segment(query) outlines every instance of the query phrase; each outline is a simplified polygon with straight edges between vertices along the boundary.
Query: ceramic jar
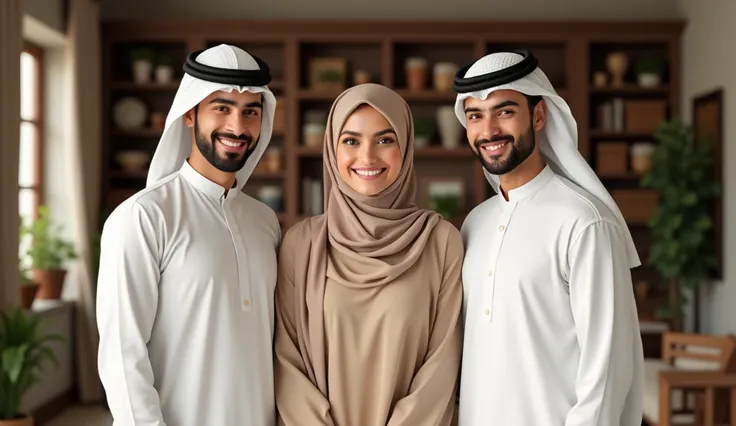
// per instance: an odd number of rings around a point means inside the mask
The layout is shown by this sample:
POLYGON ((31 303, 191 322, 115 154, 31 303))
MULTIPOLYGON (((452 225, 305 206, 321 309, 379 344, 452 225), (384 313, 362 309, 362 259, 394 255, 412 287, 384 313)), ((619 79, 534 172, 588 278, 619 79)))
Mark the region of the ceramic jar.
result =
POLYGON ((321 147, 324 142, 326 127, 323 123, 316 123, 305 123, 303 127, 303 142, 304 146, 311 147, 321 147))
POLYGON ((281 149, 277 147, 271 147, 266 150, 265 156, 265 163, 267 172, 276 173, 282 170, 282 156, 281 149))
POLYGON ((434 65, 433 78, 434 90, 442 92, 451 92, 455 75, 459 68, 455 64, 447 62, 441 62, 434 65))
POLYGON ((138 84, 142 84, 150 82, 153 69, 153 65, 152 61, 148 60, 135 60, 132 65, 132 69, 134 82, 138 84))
POLYGON ((461 138, 462 126, 455 115, 454 106, 443 106, 437 108, 437 124, 441 139, 441 143, 444 148, 451 149, 459 146, 461 138))
POLYGON ((427 82, 428 66, 428 62, 426 59, 419 57, 411 57, 406 60, 405 67, 407 88, 410 90, 417 91, 425 89, 427 82))
POLYGON ((651 143, 643 142, 632 145, 631 150, 631 168, 634 173, 642 175, 651 171, 652 165, 652 154, 654 153, 655 145, 651 143))

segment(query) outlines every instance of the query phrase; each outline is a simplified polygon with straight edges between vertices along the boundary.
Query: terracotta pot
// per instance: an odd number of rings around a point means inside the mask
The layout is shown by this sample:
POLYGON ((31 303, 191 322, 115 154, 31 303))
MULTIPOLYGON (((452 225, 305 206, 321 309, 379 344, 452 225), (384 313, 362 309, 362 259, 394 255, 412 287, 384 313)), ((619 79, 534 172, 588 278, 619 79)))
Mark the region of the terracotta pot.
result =
POLYGON ((24 417, 8 420, 0 420, 0 426, 34 426, 34 421, 32 416, 28 416, 20 415, 24 417))
POLYGON ((67 271, 62 269, 56 270, 40 270, 34 269, 32 271, 33 281, 39 284, 40 288, 36 296, 39 299, 60 299, 63 287, 64 281, 67 271))
POLYGON ((30 309, 36 296, 40 286, 35 283, 29 283, 21 286, 20 291, 21 304, 23 308, 27 310, 30 309))

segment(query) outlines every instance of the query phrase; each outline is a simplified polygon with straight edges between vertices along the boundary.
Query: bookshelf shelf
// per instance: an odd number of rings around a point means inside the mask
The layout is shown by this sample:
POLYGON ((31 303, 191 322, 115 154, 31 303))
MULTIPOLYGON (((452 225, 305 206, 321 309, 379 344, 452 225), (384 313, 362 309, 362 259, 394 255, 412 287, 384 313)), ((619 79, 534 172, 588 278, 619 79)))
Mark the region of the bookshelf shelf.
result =
MULTIPOLYGON (((445 149, 439 141, 437 108, 453 106, 456 96, 451 90, 436 90, 433 72, 435 67, 462 66, 490 52, 506 49, 530 48, 559 94, 568 102, 577 121, 580 153, 595 167, 601 160, 601 144, 619 142, 624 150, 637 143, 654 140, 650 124, 676 115, 680 109, 680 40, 683 22, 561 22, 557 23, 451 22, 320 22, 290 21, 268 22, 242 21, 163 21, 153 20, 108 21, 103 24, 103 91, 105 110, 103 155, 106 168, 101 197, 104 209, 109 210, 145 185, 145 172, 131 173, 119 171, 115 157, 118 151, 136 149, 153 154, 162 131, 149 120, 136 130, 118 130, 113 123, 113 107, 120 98, 134 96, 146 103, 149 113, 167 114, 182 75, 181 66, 189 52, 224 43, 234 44, 266 60, 275 78, 269 86, 279 99, 283 119, 270 144, 280 150, 279 172, 256 172, 243 190, 255 197, 264 186, 276 186, 283 192, 282 211, 276 212, 285 229, 305 217, 305 211, 318 211, 321 204, 322 147, 305 146, 305 123, 314 120, 323 124, 331 104, 343 88, 353 85, 358 75, 393 88, 410 103, 415 119, 428 121, 429 145, 415 150, 419 198, 426 184, 434 179, 458 178, 463 180, 466 195, 464 212, 450 221, 459 227, 469 210, 493 194, 465 138, 459 135, 459 146, 445 149), (141 47, 171 58, 174 74, 170 83, 134 83, 130 56, 141 47), (656 84, 641 84, 638 73, 640 62, 655 59, 665 65, 656 84), (427 68, 425 82, 411 89, 407 61, 422 58, 427 68), (337 86, 320 87, 319 67, 329 63, 343 70, 337 86), (627 60, 620 88, 611 85, 611 56, 621 52, 627 60)), ((640 177, 623 168, 619 173, 600 173, 600 178, 626 210, 642 202, 642 189, 637 186, 640 177)), ((639 217, 630 222, 641 253, 647 254, 651 238, 639 217)), ((636 279, 655 279, 643 267, 633 271, 636 279)))

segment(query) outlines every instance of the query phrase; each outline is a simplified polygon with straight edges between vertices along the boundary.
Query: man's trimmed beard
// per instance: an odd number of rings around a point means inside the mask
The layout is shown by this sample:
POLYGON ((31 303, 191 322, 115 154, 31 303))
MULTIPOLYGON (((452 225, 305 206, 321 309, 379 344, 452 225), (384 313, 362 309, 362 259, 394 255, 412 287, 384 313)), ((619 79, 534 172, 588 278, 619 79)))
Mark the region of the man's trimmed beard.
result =
POLYGON ((511 135, 505 134, 495 136, 489 139, 486 138, 477 140, 473 143, 475 148, 474 153, 484 168, 492 175, 503 175, 512 171, 522 163, 530 156, 534 149, 536 144, 536 138, 532 123, 530 123, 528 130, 516 140, 511 135), (501 159, 488 162, 483 155, 481 149, 481 145, 488 143, 499 142, 505 141, 511 144, 511 151, 506 159, 501 159))
POLYGON ((241 170, 257 146, 258 142, 251 144, 253 138, 249 135, 244 135, 237 136, 231 133, 226 133, 212 132, 209 139, 205 135, 200 133, 197 117, 197 111, 195 111, 194 118, 194 124, 195 142, 201 154, 212 166, 221 171, 228 173, 232 173, 241 170), (223 137, 244 142, 249 146, 243 154, 239 154, 227 152, 225 158, 219 156, 216 150, 216 140, 223 137))

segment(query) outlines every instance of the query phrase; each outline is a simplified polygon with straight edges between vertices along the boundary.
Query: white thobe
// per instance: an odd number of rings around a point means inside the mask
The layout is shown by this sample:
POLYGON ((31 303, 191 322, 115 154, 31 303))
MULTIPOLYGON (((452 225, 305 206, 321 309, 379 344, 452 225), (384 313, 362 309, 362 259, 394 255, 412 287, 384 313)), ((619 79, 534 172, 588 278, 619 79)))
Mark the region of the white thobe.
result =
POLYGON ((465 328, 459 411, 459 426, 640 426, 641 420, 643 355, 631 279, 622 230, 614 215, 600 202, 576 185, 547 167, 528 184, 508 192, 509 201, 500 196, 493 197, 471 211, 462 228, 466 251, 463 271, 465 328))
POLYGON ((275 213, 264 204, 232 188, 225 196, 223 188, 203 177, 186 162, 180 170, 122 203, 109 217, 103 230, 97 298, 97 314, 100 337, 99 372, 116 426, 270 426, 276 423, 272 370, 272 341, 274 325, 273 297, 277 272, 277 248, 282 234, 275 213))

